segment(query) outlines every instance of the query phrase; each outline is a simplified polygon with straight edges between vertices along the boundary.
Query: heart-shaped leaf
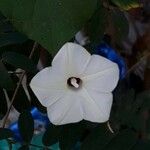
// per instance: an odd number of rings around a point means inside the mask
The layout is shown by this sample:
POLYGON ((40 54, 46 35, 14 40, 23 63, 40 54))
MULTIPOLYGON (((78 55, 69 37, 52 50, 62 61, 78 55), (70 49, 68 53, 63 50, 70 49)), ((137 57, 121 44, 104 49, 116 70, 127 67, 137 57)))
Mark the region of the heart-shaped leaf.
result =
POLYGON ((56 126, 50 125, 49 125, 43 136, 42 141, 44 145, 49 146, 58 142, 58 139, 60 134, 61 128, 56 126))
POLYGON ((33 135, 34 129, 34 121, 30 112, 28 111, 24 111, 24 112, 20 114, 19 118, 18 123, 19 130, 22 137, 25 142, 30 143, 31 140, 33 135))
POLYGON ((69 40, 74 36, 76 32, 80 30, 86 22, 91 16, 96 8, 97 0, 43 0, 45 1, 37 0, 1 0, 0 5, 0 9, 4 15, 10 19, 10 20, 18 30, 25 34, 30 38, 38 42, 43 46, 48 49, 49 52, 56 52, 65 42, 69 40))
POLYGON ((36 71, 36 66, 33 62, 32 60, 31 60, 27 57, 21 54, 14 52, 5 52, 4 54, 3 52, 2 58, 3 62, 5 62, 14 66, 17 68, 20 68, 25 70, 31 72, 35 73, 37 70, 36 71))

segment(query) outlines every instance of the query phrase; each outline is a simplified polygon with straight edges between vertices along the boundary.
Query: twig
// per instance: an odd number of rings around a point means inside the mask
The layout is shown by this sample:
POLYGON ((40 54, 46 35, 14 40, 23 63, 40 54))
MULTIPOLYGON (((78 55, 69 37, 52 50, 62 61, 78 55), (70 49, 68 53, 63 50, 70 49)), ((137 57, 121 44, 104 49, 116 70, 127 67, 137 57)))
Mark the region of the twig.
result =
POLYGON ((110 132, 114 134, 114 132, 110 125, 109 120, 107 123, 107 126, 110 131, 110 132))
MULTIPOLYGON (((7 120, 10 112, 13 105, 13 103, 17 94, 23 79, 26 72, 24 71, 23 71, 20 78, 15 90, 14 93, 10 102, 10 105, 6 113, 2 126, 2 128, 4 128, 7 120)), ((36 42, 35 42, 31 51, 30 56, 29 54, 29 59, 31 59, 35 50, 38 45, 36 42)))
POLYGON ((140 61, 139 61, 135 64, 127 71, 126 75, 127 75, 134 70, 137 66, 138 65, 139 65, 141 61, 149 57, 150 55, 150 53, 147 54, 140 59, 140 61))
POLYGON ((22 71, 20 72, 12 71, 8 71, 8 74, 22 74, 23 72, 22 71))

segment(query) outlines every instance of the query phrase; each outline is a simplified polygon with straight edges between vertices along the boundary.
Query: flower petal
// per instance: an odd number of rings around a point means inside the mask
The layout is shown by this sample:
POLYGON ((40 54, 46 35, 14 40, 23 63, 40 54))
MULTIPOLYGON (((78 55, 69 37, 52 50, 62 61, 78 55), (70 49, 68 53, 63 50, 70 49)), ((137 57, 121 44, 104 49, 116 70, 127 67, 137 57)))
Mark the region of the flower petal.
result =
MULTIPOLYGON (((61 99, 61 100, 55 103, 49 107, 47 108, 48 116, 51 122, 56 125, 60 125, 65 124, 78 122, 82 120, 83 119, 81 106, 80 105, 80 97, 76 96, 78 95, 70 94, 68 94, 62 98, 61 99)), ((70 91, 69 93, 71 93, 70 91)))
POLYGON ((57 73, 58 72, 50 67, 47 67, 34 76, 34 77, 31 81, 30 86, 33 91, 43 106, 44 105, 45 107, 49 106, 55 102, 66 93, 67 86, 66 85, 65 81, 66 79, 61 76, 61 75, 57 73))
POLYGON ((108 121, 110 114, 110 112, 112 104, 112 93, 102 93, 95 91, 89 91, 85 89, 84 88, 84 92, 83 93, 86 99, 85 101, 82 101, 82 105, 84 110, 84 119, 87 120, 94 122, 99 122, 99 123, 108 121))
POLYGON ((52 67, 55 67, 62 72, 68 73, 67 74, 67 76, 77 76, 81 74, 87 65, 87 64, 91 57, 90 53, 88 53, 86 49, 85 49, 81 46, 77 44, 73 43, 66 43, 59 51, 55 57, 54 58, 52 63, 52 67))
POLYGON ((91 60, 88 65, 84 73, 84 76, 80 79, 83 80, 83 86, 87 88, 89 90, 98 90, 100 92, 105 92, 103 93, 111 92, 116 86, 119 79, 119 70, 117 64, 110 61, 100 56, 96 55, 92 55, 91 60))

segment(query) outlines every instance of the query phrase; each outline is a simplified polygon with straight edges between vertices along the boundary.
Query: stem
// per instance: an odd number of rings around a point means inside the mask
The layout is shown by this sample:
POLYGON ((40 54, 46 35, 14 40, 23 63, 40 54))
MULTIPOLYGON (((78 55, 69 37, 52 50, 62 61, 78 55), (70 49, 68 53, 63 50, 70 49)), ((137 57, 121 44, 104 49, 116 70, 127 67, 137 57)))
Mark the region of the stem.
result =
MULTIPOLYGON (((13 103, 17 94, 20 87, 25 74, 27 73, 24 71, 23 71, 20 78, 16 88, 12 97, 11 102, 10 100, 10 105, 6 113, 2 126, 2 128, 4 128, 7 120, 10 112, 13 105, 13 103)), ((35 50, 38 45, 36 42, 35 42, 31 51, 30 56, 29 54, 29 59, 31 59, 35 50)))
POLYGON ((112 130, 109 120, 107 123, 107 126, 110 131, 110 132, 114 134, 115 133, 113 129, 112 130))

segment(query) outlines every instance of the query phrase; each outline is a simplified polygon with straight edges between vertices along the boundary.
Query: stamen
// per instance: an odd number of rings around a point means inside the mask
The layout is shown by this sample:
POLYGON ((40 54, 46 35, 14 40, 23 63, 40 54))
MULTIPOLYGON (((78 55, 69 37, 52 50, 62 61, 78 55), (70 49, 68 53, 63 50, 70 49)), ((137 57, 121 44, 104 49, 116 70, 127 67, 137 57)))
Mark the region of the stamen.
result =
POLYGON ((74 89, 78 90, 82 85, 82 80, 80 78, 74 77, 70 77, 69 79, 68 77, 67 84, 69 87, 69 88, 73 90, 74 89))
POLYGON ((79 84, 77 83, 77 79, 75 78, 71 78, 71 86, 72 84, 75 88, 79 88, 79 84))

